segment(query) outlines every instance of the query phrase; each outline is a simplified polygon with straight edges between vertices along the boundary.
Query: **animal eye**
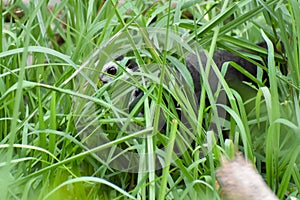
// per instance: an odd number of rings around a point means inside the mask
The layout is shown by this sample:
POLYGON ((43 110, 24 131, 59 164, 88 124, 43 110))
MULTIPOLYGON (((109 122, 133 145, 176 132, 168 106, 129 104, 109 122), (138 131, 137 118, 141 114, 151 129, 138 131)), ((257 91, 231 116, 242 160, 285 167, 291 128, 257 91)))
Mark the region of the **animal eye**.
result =
POLYGON ((138 66, 136 62, 132 60, 128 60, 126 64, 126 65, 128 68, 133 70, 137 68, 138 66))
POLYGON ((111 67, 107 69, 107 73, 111 75, 116 75, 117 73, 117 69, 115 67, 111 67))

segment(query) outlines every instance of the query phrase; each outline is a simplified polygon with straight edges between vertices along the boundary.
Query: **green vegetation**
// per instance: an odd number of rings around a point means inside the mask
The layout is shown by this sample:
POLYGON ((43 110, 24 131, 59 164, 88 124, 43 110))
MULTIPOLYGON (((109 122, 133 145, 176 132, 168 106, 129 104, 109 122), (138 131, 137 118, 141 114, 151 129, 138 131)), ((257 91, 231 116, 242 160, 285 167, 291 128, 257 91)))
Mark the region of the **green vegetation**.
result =
POLYGON ((47 1, 31 1, 28 6, 18 0, 13 3, 2 6, 0 58, 0 199, 201 199, 221 199, 221 193, 216 183, 215 171, 220 165, 221 154, 231 158, 238 149, 254 164, 269 186, 280 199, 300 198, 300 158, 300 124, 299 89, 300 79, 300 25, 300 4, 297 0, 281 1, 277 0, 263 1, 244 0, 240 1, 201 1, 189 0, 176 2, 126 1, 118 6, 114 0, 107 1, 93 0, 87 1, 63 0, 49 11, 47 1), (203 84, 199 109, 193 99, 191 77, 184 69, 183 60, 179 53, 186 44, 207 50, 208 57, 212 57, 215 49, 225 49, 250 59, 262 54, 267 56, 268 66, 261 66, 261 70, 268 70, 269 83, 264 83, 261 76, 252 77, 253 84, 243 83, 239 93, 229 87, 222 74, 226 73, 226 66, 231 64, 247 76, 247 72, 233 63, 224 63, 221 73, 210 58, 207 63, 218 74, 220 89, 214 95, 203 72, 203 84), (113 86, 99 86, 98 80, 104 63, 121 52, 130 54, 143 64, 142 71, 129 76, 128 80, 117 79, 113 86), (122 103, 132 85, 139 87, 145 95, 130 112, 124 112, 122 103), (171 62, 187 82, 169 84, 176 73, 165 66, 171 62), (145 40, 145 46, 133 46, 137 39, 146 39, 151 30, 159 30, 149 41, 145 40), (219 105, 216 98, 222 89, 228 98, 228 105, 219 105), (228 113, 225 122, 213 115, 222 106, 228 113), (279 69, 286 58, 288 62, 288 74, 281 73, 279 69), (259 48, 254 44, 266 40, 268 49, 259 48), (172 103, 174 99, 179 103, 183 119, 176 111, 176 105, 172 103), (272 42, 279 46, 284 45, 285 59, 272 42), (124 162, 133 162, 124 166, 134 167, 132 171, 121 169, 124 162), (151 73, 158 66, 162 67, 160 74, 151 73), (151 41, 163 44, 161 51, 151 41), (158 163, 164 163, 163 168, 155 171, 158 163), (24 16, 17 15, 16 9, 23 10, 24 16), (255 93, 248 95, 249 86, 255 93), (144 111, 142 116, 138 115, 141 110, 141 104, 144 111), (134 153, 127 161, 128 152, 134 153), (246 54, 235 50, 247 50, 246 54), (213 122, 216 128, 211 130, 213 122), (135 37, 137 31, 141 36, 135 37))

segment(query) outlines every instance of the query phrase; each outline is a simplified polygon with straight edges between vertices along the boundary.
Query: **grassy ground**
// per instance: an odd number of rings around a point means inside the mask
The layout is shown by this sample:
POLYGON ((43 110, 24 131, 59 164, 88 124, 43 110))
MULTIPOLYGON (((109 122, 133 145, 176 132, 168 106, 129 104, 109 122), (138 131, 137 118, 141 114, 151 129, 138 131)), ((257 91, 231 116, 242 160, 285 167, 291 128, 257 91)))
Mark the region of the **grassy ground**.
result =
POLYGON ((283 1, 182 1, 177 2, 127 1, 117 6, 114 1, 69 1, 63 0, 49 11, 46 1, 32 1, 27 6, 20 1, 7 5, 2 5, 0 55, 0 189, 0 199, 221 199, 220 190, 216 182, 215 171, 220 165, 220 155, 232 157, 237 150, 242 151, 247 158, 257 166, 257 170, 280 199, 300 198, 299 145, 299 115, 300 49, 299 4, 297 0, 283 1), (265 86, 260 77, 254 77, 254 96, 247 97, 247 84, 241 84, 241 94, 231 90, 212 60, 207 63, 216 71, 220 80, 220 87, 228 97, 227 106, 217 105, 217 96, 220 90, 213 94, 204 75, 199 108, 195 106, 191 78, 183 66, 183 57, 188 52, 206 48, 208 56, 212 56, 215 49, 234 51, 238 49, 251 50, 246 56, 252 58, 256 55, 267 54, 269 87, 265 86), (128 81, 116 80, 114 85, 100 87, 98 80, 103 64, 108 60, 122 53, 135 57, 143 69, 129 77, 128 81), (285 60, 275 53, 271 41, 282 41, 288 65, 288 75, 280 73, 277 60, 285 60), (132 86, 139 87, 146 94, 132 111, 125 110, 132 86), (213 115, 222 106, 228 113, 225 122, 213 115), (254 44, 261 41, 268 42, 268 50, 257 49, 254 44), (182 72, 182 82, 173 81, 176 74, 174 68, 182 72), (175 98, 180 105, 180 115, 172 103, 175 98), (24 11, 24 17, 16 14, 16 7, 24 11), (139 115, 138 105, 143 105, 144 115, 139 115), (151 73, 158 67, 162 70, 160 74, 151 73), (166 64, 171 62, 173 67, 167 69, 166 64))

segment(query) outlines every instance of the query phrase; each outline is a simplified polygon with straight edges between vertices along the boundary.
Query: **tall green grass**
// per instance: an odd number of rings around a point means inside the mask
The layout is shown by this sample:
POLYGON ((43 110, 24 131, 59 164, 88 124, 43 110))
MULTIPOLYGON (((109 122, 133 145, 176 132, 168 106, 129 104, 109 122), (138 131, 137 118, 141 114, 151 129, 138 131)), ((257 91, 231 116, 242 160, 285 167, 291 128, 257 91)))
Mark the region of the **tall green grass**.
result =
POLYGON ((173 2, 127 1, 119 7, 115 1, 71 1, 63 0, 50 11, 47 7, 47 1, 31 1, 28 6, 19 1, 4 6, 1 16, 0 69, 0 192, 0 199, 63 199, 67 198, 88 199, 222 199, 216 183, 215 171, 220 165, 221 154, 233 158, 235 150, 241 151, 257 168, 269 186, 280 199, 299 198, 300 183, 299 164, 299 69, 299 2, 294 0, 286 1, 202 1, 192 1, 178 2, 174 7, 173 2), (260 66, 262 70, 267 70, 270 87, 265 86, 260 77, 250 77, 255 84, 250 85, 254 94, 246 98, 244 93, 233 90, 223 77, 229 64, 249 76, 242 66, 225 62, 220 72, 213 60, 208 60, 208 67, 215 71, 220 81, 218 91, 214 95, 209 86, 206 74, 202 73, 203 85, 197 110, 190 93, 192 89, 191 78, 184 68, 183 57, 176 57, 173 50, 179 52, 188 49, 185 44, 207 50, 207 54, 210 58, 216 49, 225 49, 251 60, 259 55, 267 55, 268 66, 260 66), (111 89, 106 86, 97 87, 101 66, 117 52, 126 52, 125 47, 132 49, 131 53, 142 66, 142 71, 130 75, 127 83, 118 78, 115 83, 125 87, 111 89), (137 86, 146 94, 137 105, 144 105, 144 116, 134 118, 140 111, 137 106, 130 112, 125 112, 120 104, 113 104, 133 86, 137 86), (164 45, 166 51, 160 51, 149 39, 142 52, 135 45, 134 30, 140 30, 145 41, 155 28, 165 33, 153 39, 164 45), (117 158, 125 158, 127 151, 139 156, 136 168, 139 173, 125 172, 115 166, 117 158), (282 74, 276 61, 283 59, 271 43, 278 40, 282 42, 289 71, 288 75, 282 74), (184 79, 188 82, 185 86, 186 91, 182 91, 178 82, 168 84, 176 74, 166 66, 169 62, 183 74, 184 79), (190 126, 185 127, 183 122, 177 114, 175 105, 170 102, 174 99, 178 102, 190 126), (224 122, 213 115, 221 107, 227 111, 227 117, 224 122), (219 105, 216 99, 221 91, 225 93, 228 99, 227 105, 219 105), (24 10, 24 17, 18 18, 13 11, 16 6, 24 10), (165 165, 162 169, 155 171, 157 156, 165 165), (259 48, 253 44, 266 40, 268 49, 259 48), (142 126, 127 134, 133 122, 142 126), (162 131, 159 124, 163 114, 166 124, 162 131), (159 67, 163 69, 159 75, 153 74, 151 70, 159 67), (176 34, 185 39, 171 44, 167 41, 176 41, 176 34), (65 41, 61 46, 56 39, 58 35, 65 41), (214 120, 216 132, 209 128, 214 120), (96 111, 92 114, 88 111, 89 106, 96 111), (103 135, 95 138, 91 137, 99 132, 103 135), (248 50, 247 54, 236 50, 248 50), (99 66, 94 65, 100 57, 99 66), (115 40, 122 35, 123 40, 115 40))

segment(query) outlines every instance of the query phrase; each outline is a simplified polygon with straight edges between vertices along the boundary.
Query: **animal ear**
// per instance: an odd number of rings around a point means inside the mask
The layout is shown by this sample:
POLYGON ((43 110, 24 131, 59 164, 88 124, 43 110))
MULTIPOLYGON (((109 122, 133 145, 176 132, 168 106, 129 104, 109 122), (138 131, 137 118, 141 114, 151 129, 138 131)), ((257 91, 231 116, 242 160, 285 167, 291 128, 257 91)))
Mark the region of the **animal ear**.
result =
POLYGON ((128 68, 133 70, 133 71, 137 70, 138 66, 138 64, 133 60, 128 60, 126 64, 126 65, 128 68))
POLYGON ((124 56, 122 55, 120 56, 119 56, 115 59, 116 61, 120 61, 124 59, 124 56))

